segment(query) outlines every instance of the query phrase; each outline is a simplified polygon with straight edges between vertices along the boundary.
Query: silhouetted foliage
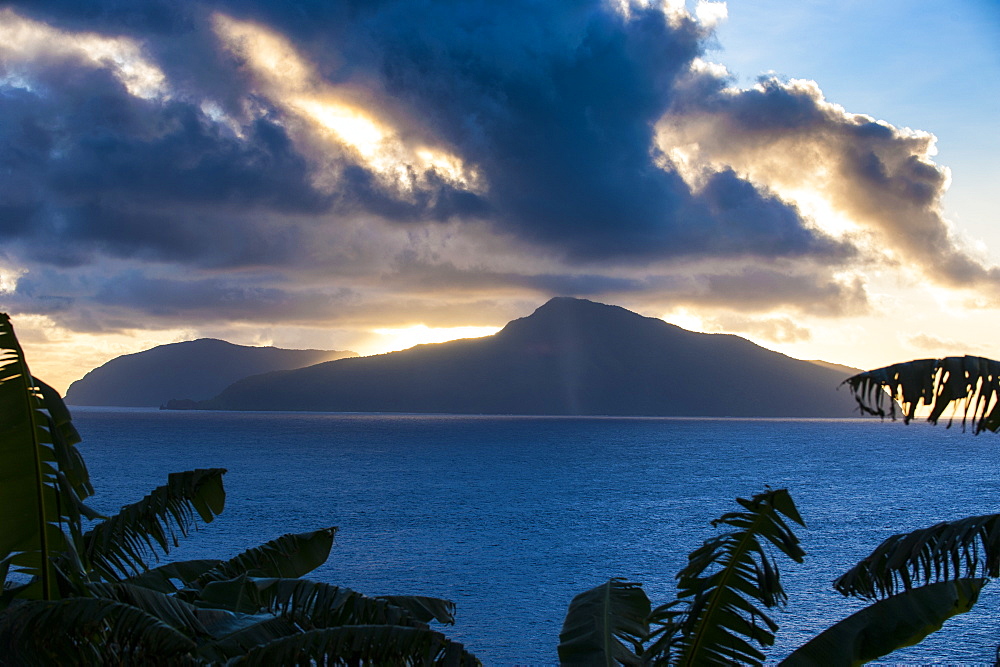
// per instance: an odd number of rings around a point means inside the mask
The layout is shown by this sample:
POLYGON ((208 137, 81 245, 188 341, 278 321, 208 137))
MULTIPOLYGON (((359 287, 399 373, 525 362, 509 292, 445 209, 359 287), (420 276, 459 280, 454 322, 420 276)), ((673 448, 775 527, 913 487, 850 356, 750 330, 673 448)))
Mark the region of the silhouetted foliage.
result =
MULTIPOLYGON (((770 608, 786 602, 775 561, 770 560, 757 537, 762 536, 787 557, 800 561, 803 554, 794 535, 778 514, 804 525, 786 490, 764 492, 750 500, 736 499, 749 512, 728 514, 713 522, 738 528, 710 540, 689 555, 689 565, 678 574, 678 598, 643 615, 641 600, 649 604, 640 585, 616 579, 578 596, 569 608, 559 648, 563 662, 594 664, 762 664, 766 656, 757 648, 771 645, 778 627, 756 604, 770 608), (602 629, 617 627, 625 622, 630 649, 602 629), (762 532, 762 525, 775 533, 762 532), (771 522, 762 520, 770 512, 771 522)), ((1000 574, 1000 514, 963 518, 891 537, 833 583, 842 594, 876 601, 827 629, 789 655, 781 665, 862 664, 919 642, 952 616, 972 609, 984 584, 1000 574)), ((844 381, 863 413, 895 419, 898 410, 906 424, 916 416, 920 405, 929 407, 928 422, 937 423, 950 405, 954 410, 949 426, 960 411, 962 427, 971 418, 974 433, 1000 430, 1000 361, 968 356, 910 361, 860 373, 844 381)))
POLYGON ((31 376, 8 316, 0 313, 0 527, 0 665, 187 664, 298 664, 359 663, 479 665, 478 659, 426 624, 433 620, 452 624, 453 604, 436 598, 397 596, 373 599, 349 590, 299 579, 327 560, 337 528, 284 536, 226 560, 182 561, 151 567, 150 561, 166 554, 200 522, 209 523, 224 509, 223 468, 169 474, 167 483, 113 516, 103 517, 82 502, 93 493, 86 466, 75 445, 80 440, 60 394, 31 376), (87 531, 84 521, 97 522, 87 531))
POLYGON ((845 380, 863 413, 895 419, 899 409, 905 424, 916 416, 920 405, 931 407, 926 420, 935 424, 951 405, 954 412, 947 425, 952 425, 955 416, 960 410, 963 429, 971 416, 974 435, 986 429, 995 432, 1000 429, 1000 362, 982 357, 965 356, 914 360, 860 373, 845 380))
MULTIPOLYGON (((570 605, 560 638, 559 655, 563 664, 684 665, 763 665, 766 659, 765 648, 773 645, 779 626, 764 610, 784 606, 788 598, 781 584, 778 563, 769 552, 773 550, 800 563, 805 555, 786 520, 805 526, 787 490, 780 489, 737 500, 744 510, 725 514, 711 523, 730 529, 710 539, 689 555, 689 564, 679 572, 677 598, 653 609, 640 584, 615 579, 578 595, 570 605)), ((997 550, 989 528, 1000 523, 1000 514, 960 521, 890 538, 834 583, 842 594, 877 601, 831 626, 790 654, 781 664, 791 666, 861 664, 917 643, 940 627, 948 618, 971 609, 988 579, 976 575, 981 571, 996 577, 997 550)))

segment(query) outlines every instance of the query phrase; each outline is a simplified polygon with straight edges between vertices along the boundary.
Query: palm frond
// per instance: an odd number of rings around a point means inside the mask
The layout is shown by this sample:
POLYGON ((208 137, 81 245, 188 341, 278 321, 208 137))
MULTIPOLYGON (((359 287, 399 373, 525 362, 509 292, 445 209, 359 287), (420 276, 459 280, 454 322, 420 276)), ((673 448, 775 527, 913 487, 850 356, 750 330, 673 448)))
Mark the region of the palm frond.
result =
POLYGON ((878 601, 830 627, 797 649, 779 664, 783 667, 822 667, 826 665, 857 665, 883 657, 898 649, 917 644, 930 634, 940 629, 945 621, 953 616, 970 610, 978 599, 979 593, 988 580, 983 578, 964 578, 915 588, 878 601))
POLYGON ((256 614, 241 614, 231 613, 228 618, 220 618, 209 628, 215 639, 201 644, 198 651, 200 657, 210 662, 223 664, 232 659, 242 656, 255 647, 264 645, 281 638, 300 634, 303 630, 292 618, 264 613, 256 614))
POLYGON ((208 637, 210 633, 203 623, 197 607, 173 596, 127 583, 99 583, 88 584, 87 590, 95 597, 120 602, 138 608, 195 640, 201 637, 208 637))
MULTIPOLYGON (((25 594, 52 600, 59 596, 59 580, 55 560, 57 555, 71 551, 72 533, 78 534, 80 511, 88 512, 80 499, 91 492, 85 465, 73 447, 76 437, 64 404, 58 394, 32 377, 8 316, 0 312, 0 462, 0 526, 0 573, 17 572, 36 578, 36 583, 22 590, 25 594)), ((78 559, 71 559, 64 567, 60 578, 78 583, 81 571, 78 559)))
POLYGON ((190 585, 206 572, 219 565, 222 561, 218 559, 199 559, 195 560, 179 561, 164 564, 150 569, 128 578, 125 581, 131 584, 151 589, 164 593, 173 593, 180 589, 190 585))
POLYGON ((843 594, 872 599, 886 596, 924 584, 958 578, 982 576, 995 577, 1000 576, 1000 514, 992 514, 939 523, 930 527, 892 536, 883 541, 874 551, 834 582, 834 587, 843 594))
POLYGON ((152 615, 136 607, 114 600, 90 597, 86 598, 66 598, 55 601, 27 601, 11 606, 0 614, 0 655, 17 656, 20 664, 41 664, 75 665, 118 664, 183 665, 191 662, 196 645, 191 638, 152 615))
POLYGON ((244 575, 228 581, 209 582, 193 601, 201 606, 209 606, 246 614, 264 612, 294 618, 301 627, 310 629, 348 625, 425 625, 424 621, 410 613, 405 607, 395 605, 385 600, 369 597, 346 588, 319 582, 293 578, 252 578, 244 575))
POLYGON ((649 616, 651 604, 641 585, 618 578, 612 578, 607 582, 575 596, 571 602, 560 635, 560 642, 557 649, 561 664, 611 665, 642 665, 643 644, 649 633, 649 616))
POLYGON ((412 617, 421 622, 426 623, 433 621, 448 625, 454 624, 455 604, 449 600, 435 597, 411 595, 381 595, 374 598, 386 602, 393 606, 406 610, 412 617))
MULTIPOLYGON (((377 625, 425 628, 430 606, 450 610, 446 616, 450 619, 453 602, 431 598, 421 598, 436 601, 433 605, 425 602, 415 614, 406 607, 394 604, 384 599, 369 597, 348 589, 301 579, 259 579, 242 576, 232 580, 209 582, 193 602, 203 608, 217 608, 238 612, 237 617, 210 629, 217 639, 203 648, 203 654, 228 658, 240 655, 254 646, 264 644, 280 636, 318 629, 359 625, 377 625)), ((408 606, 413 606, 407 596, 394 596, 408 606)))
POLYGON ((652 609, 648 617, 650 632, 648 636, 648 643, 643 653, 647 663, 657 665, 672 665, 676 649, 680 652, 683 648, 682 642, 684 638, 683 632, 684 628, 683 622, 687 616, 687 601, 676 599, 652 609))
POLYGON ((773 607, 783 604, 787 597, 781 585, 778 567, 768 554, 762 541, 770 542, 778 551, 800 563, 805 555, 785 518, 805 526, 787 490, 767 490, 749 500, 737 498, 746 511, 728 513, 711 523, 715 526, 730 526, 732 530, 706 541, 704 545, 690 554, 688 565, 678 573, 678 599, 688 605, 680 613, 672 612, 669 623, 677 625, 677 631, 670 644, 679 650, 679 664, 692 665, 717 664, 763 664, 764 655, 749 642, 765 646, 772 646, 777 625, 757 606, 773 607))
POLYGON ((426 628, 374 625, 361 625, 315 630, 281 638, 253 649, 240 658, 230 661, 229 665, 239 665, 268 667, 280 664, 370 664, 425 665, 435 664, 461 666, 476 666, 482 664, 459 643, 448 640, 442 633, 426 628))
MULTIPOLYGON (((905 424, 914 418, 920 405, 932 406, 927 420, 935 424, 950 406, 961 415, 962 428, 971 417, 973 432, 1000 430, 1000 362, 982 357, 966 356, 915 360, 868 371, 851 377, 844 381, 849 387, 863 413, 896 419, 897 401, 905 424)), ((949 419, 949 426, 954 422, 954 416, 949 419)))
POLYGON ((324 563, 329 555, 337 528, 331 527, 306 533, 284 535, 255 548, 250 549, 227 561, 222 562, 199 577, 192 584, 195 588, 200 588, 213 581, 225 581, 244 575, 255 577, 297 578, 306 574, 324 563))
POLYGON ((206 524, 223 510, 225 495, 221 478, 226 469, 198 469, 169 475, 167 484, 156 488, 142 500, 124 507, 115 515, 97 525, 83 536, 86 553, 94 570, 107 580, 116 581, 148 570, 148 559, 159 557, 159 552, 166 554, 179 543, 179 535, 186 536, 197 524, 196 513, 206 524))
MULTIPOLYGON (((75 445, 82 441, 80 436, 72 422, 71 415, 62 398, 57 391, 37 378, 33 378, 41 394, 48 418, 48 431, 51 436, 59 468, 73 488, 78 497, 82 500, 94 494, 94 489, 90 482, 89 473, 82 456, 75 445)), ((87 518, 97 518, 96 512, 87 518)))

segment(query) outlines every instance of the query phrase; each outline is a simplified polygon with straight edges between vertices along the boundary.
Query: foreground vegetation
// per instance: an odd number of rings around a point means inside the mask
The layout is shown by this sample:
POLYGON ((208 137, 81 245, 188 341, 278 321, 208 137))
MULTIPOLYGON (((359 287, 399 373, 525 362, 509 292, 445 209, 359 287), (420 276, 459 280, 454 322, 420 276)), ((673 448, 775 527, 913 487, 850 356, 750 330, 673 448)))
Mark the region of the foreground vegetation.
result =
MULTIPOLYGON (((805 525, 786 489, 764 491, 750 499, 736 499, 744 510, 727 513, 711 523, 728 529, 689 554, 689 564, 677 574, 677 599, 653 608, 641 585, 616 578, 573 598, 560 636, 559 657, 564 664, 763 665, 767 655, 761 650, 773 645, 778 626, 764 609, 785 606, 787 599, 772 551, 801 563, 805 554, 787 521, 805 525)), ((914 644, 940 628, 948 618, 971 609, 988 578, 976 575, 980 569, 994 577, 1000 552, 1000 514, 935 525, 928 529, 891 537, 833 584, 842 594, 876 601, 828 628, 790 654, 781 664, 790 666, 862 664, 914 644)))
MULTIPOLYGON (((748 500, 736 499, 744 510, 723 515, 712 524, 729 529, 690 553, 688 565, 678 573, 677 599, 654 608, 640 585, 615 578, 576 597, 569 608, 560 638, 559 659, 570 664, 735 664, 762 665, 778 627, 764 610, 785 605, 787 599, 771 549, 799 563, 805 555, 786 520, 805 526, 787 490, 769 490, 748 500)), ((890 537, 832 584, 842 594, 875 602, 827 629, 786 657, 782 665, 854 665, 880 658, 898 649, 918 643, 951 616, 972 609, 984 584, 1000 575, 1000 514, 969 517, 890 537)), ((911 421, 925 405, 928 421, 935 423, 952 407, 949 427, 958 418, 963 428, 970 422, 974 433, 1000 430, 1000 362, 976 357, 952 357, 905 362, 859 374, 845 381, 863 413, 911 421)))
POLYGON ((286 535, 226 560, 194 560, 151 566, 201 522, 210 522, 224 509, 223 469, 203 469, 171 474, 165 484, 110 518, 98 514, 83 503, 93 492, 85 463, 75 445, 81 440, 58 393, 31 375, 7 315, 0 316, 0 665, 369 664, 480 664, 473 655, 427 624, 432 621, 452 624, 454 607, 448 600, 414 596, 368 597, 350 590, 300 578, 327 560, 337 528, 330 527, 304 534, 286 535))
MULTIPOLYGON (((431 664, 472 665, 480 662, 462 647, 428 624, 453 622, 454 606, 444 599, 414 596, 368 597, 350 590, 301 578, 327 560, 337 528, 284 536, 226 560, 199 560, 153 565, 201 523, 211 522, 224 508, 223 469, 199 469, 169 475, 167 483, 113 516, 102 516, 84 504, 93 491, 70 416, 58 393, 31 375, 7 315, 0 315, 0 656, 0 665, 73 664, 431 664)), ((724 530, 693 551, 679 575, 676 599, 654 607, 639 584, 616 578, 575 597, 569 608, 557 648, 565 664, 745 664, 762 665, 779 628, 766 611, 787 604, 777 558, 801 562, 805 555, 791 524, 805 525, 787 489, 767 489, 711 523, 724 530)), ((1000 514, 960 519, 890 538, 833 583, 837 591, 874 602, 830 627, 789 655, 782 665, 859 664, 920 641, 953 615, 970 610, 987 581, 1000 575, 1000 514)), ((846 381, 865 413, 913 419, 917 403, 930 405, 930 420, 936 422, 950 404, 960 405, 963 428, 970 414, 974 432, 1000 429, 998 362, 969 357, 910 362, 858 375, 846 381)))

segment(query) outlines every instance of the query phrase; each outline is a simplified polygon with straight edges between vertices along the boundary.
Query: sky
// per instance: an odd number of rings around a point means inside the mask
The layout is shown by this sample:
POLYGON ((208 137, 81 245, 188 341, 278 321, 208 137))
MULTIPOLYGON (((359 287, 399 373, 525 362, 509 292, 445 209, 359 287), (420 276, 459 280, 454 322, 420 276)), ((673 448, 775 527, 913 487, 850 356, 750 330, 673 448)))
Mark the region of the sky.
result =
POLYGON ((698 331, 737 334, 794 357, 870 368, 918 357, 964 354, 1000 357, 1000 194, 1000 6, 992 0, 922 1, 733 0, 724 2, 608 0, 375 0, 251 2, 232 0, 35 0, 0 4, 0 309, 10 313, 34 373, 59 389, 113 357, 170 342, 211 336, 242 344, 379 353, 424 342, 488 334, 557 295, 618 305, 698 331))

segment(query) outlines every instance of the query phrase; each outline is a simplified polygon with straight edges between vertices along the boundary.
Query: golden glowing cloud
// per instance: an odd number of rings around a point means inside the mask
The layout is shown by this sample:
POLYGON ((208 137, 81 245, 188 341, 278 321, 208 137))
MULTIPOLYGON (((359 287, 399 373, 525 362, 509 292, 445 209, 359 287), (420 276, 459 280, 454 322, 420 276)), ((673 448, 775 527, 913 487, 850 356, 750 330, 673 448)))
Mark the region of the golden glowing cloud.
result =
POLYGON ((0 263, 0 294, 5 292, 10 293, 15 291, 19 278, 27 272, 25 270, 0 263))
MULTIPOLYGON (((91 33, 75 33, 62 31, 44 24, 20 17, 8 8, 0 11, 0 59, 9 66, 5 76, 8 80, 24 78, 9 68, 13 64, 56 58, 74 58, 93 67, 109 69, 122 83, 131 95, 148 99, 165 96, 168 91, 166 79, 162 71, 144 56, 141 45, 135 40, 123 37, 112 37, 91 33)), ((27 81, 22 81, 26 86, 31 84, 27 81)))
POLYGON ((385 157, 390 147, 386 145, 389 133, 363 112, 330 99, 321 100, 314 98, 304 97, 293 99, 291 103, 307 116, 312 118, 317 124, 334 135, 340 142, 353 148, 364 158, 371 163, 376 162, 385 157))
POLYGON ((485 188, 480 175, 460 158, 439 147, 405 138, 389 117, 376 108, 383 103, 373 99, 374 93, 357 89, 345 84, 331 84, 318 75, 314 67, 283 37, 260 25, 217 14, 212 18, 215 32, 226 48, 241 57, 263 95, 306 124, 303 132, 291 127, 293 137, 299 144, 312 146, 317 138, 352 152, 355 158, 380 177, 384 184, 405 193, 415 190, 432 171, 439 178, 457 188, 479 192, 485 188))
MULTIPOLYGON (((661 166, 676 170, 694 190, 700 189, 711 175, 724 169, 733 169, 740 177, 796 206, 809 224, 836 238, 847 238, 874 256, 885 256, 894 249, 919 250, 913 238, 935 238, 942 247, 949 246, 946 222, 940 217, 939 198, 932 202, 910 197, 911 192, 936 190, 937 199, 948 188, 949 172, 934 163, 935 137, 929 133, 897 128, 862 114, 849 113, 841 106, 828 102, 815 82, 795 79, 783 83, 765 82, 748 91, 725 89, 720 99, 730 96, 736 109, 741 96, 768 95, 768 88, 779 86, 786 97, 795 97, 802 106, 811 106, 808 120, 785 119, 772 112, 770 121, 744 127, 742 118, 756 115, 714 110, 664 116, 657 125, 656 145, 662 153, 661 166), (869 177, 864 165, 881 171, 880 177, 869 177)), ((693 67, 691 77, 716 76, 713 72, 693 67)))

